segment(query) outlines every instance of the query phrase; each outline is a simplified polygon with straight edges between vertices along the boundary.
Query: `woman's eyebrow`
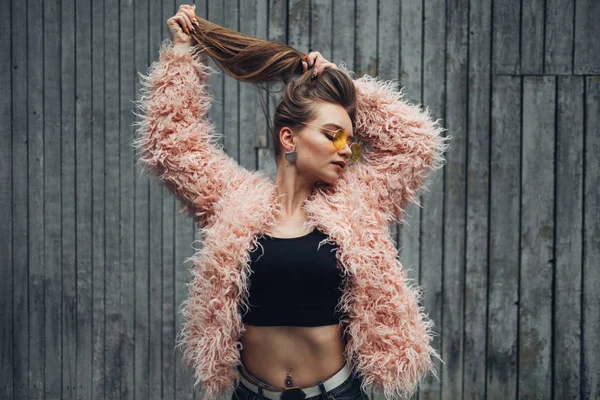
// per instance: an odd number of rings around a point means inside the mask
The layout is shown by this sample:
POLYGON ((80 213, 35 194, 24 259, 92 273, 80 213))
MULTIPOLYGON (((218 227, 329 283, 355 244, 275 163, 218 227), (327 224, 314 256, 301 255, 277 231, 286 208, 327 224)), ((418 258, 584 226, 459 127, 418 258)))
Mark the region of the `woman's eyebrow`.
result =
MULTIPOLYGON (((341 126, 337 124, 333 123, 326 123, 328 124, 324 124, 323 127, 333 127, 337 129, 341 129, 345 131, 345 129, 341 126)), ((352 135, 347 135, 351 138, 354 138, 354 136, 352 135)))

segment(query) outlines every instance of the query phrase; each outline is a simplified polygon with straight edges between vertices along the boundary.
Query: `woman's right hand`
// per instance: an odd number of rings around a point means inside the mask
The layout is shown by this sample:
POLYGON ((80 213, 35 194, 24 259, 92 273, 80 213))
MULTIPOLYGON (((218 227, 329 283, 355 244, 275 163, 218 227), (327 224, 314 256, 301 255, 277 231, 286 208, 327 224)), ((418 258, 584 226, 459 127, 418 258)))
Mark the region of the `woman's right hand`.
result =
POLYGON ((167 20, 167 24, 171 37, 174 46, 188 47, 193 45, 194 41, 189 33, 190 31, 195 30, 194 22, 196 22, 195 11, 194 13, 195 5, 181 5, 176 15, 167 20))

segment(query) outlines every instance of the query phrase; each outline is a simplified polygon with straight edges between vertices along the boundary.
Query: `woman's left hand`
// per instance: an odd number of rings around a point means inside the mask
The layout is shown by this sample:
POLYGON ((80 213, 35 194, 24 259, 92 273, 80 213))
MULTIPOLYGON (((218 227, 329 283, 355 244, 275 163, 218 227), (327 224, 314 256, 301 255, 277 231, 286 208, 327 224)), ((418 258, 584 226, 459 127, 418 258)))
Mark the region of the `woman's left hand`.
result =
POLYGON ((305 56, 302 62, 303 68, 304 73, 309 69, 313 71, 312 78, 316 78, 318 76, 327 69, 337 69, 337 65, 328 61, 322 56, 320 52, 316 51, 311 52, 305 56))

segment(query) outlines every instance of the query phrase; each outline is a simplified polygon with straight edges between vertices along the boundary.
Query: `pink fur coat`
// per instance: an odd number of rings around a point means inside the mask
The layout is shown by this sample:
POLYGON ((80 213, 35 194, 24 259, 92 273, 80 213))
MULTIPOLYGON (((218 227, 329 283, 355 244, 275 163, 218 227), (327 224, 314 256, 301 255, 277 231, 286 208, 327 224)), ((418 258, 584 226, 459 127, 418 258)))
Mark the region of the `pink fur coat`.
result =
MULTIPOLYGON (((317 187, 304 205, 308 218, 306 228, 319 228, 337 245, 338 266, 348 277, 338 307, 350 320, 343 326, 348 337, 344 354, 348 363, 363 378, 363 389, 383 393, 387 400, 397 399, 411 395, 425 374, 436 373, 432 358, 440 356, 431 346, 433 324, 418 304, 421 292, 417 285, 409 286, 406 274, 397 258, 397 251, 387 229, 394 220, 402 220, 404 208, 410 202, 418 203, 418 194, 429 174, 444 164, 443 155, 447 148, 442 128, 417 106, 404 102, 395 82, 385 82, 367 75, 355 81, 358 99, 355 133, 367 146, 362 160, 346 167, 336 185, 317 187)), ((250 253, 262 233, 274 227, 281 211, 273 182, 264 171, 248 171, 227 155, 218 144, 218 135, 206 118, 211 101, 207 88, 211 71, 204 62, 204 55, 196 49, 175 49, 168 39, 161 44, 159 60, 152 64, 147 75, 140 74, 141 92, 136 102, 138 109, 137 136, 134 142, 140 159, 181 201, 198 222, 203 247, 191 258, 194 262, 188 297, 182 309, 186 322, 178 338, 185 358, 193 367, 197 384, 202 383, 206 400, 213 400, 233 390, 238 381, 236 367, 241 361, 240 338, 245 329, 241 321, 241 310, 247 310, 250 253)))

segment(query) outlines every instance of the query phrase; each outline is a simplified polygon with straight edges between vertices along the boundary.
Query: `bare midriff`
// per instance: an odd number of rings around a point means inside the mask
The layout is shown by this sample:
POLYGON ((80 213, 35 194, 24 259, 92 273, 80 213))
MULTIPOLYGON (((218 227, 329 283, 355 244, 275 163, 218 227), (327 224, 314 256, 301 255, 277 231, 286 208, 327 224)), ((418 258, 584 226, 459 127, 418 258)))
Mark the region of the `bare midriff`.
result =
POLYGON ((332 325, 313 327, 276 326, 259 326, 245 325, 246 329, 240 340, 242 344, 242 361, 247 371, 258 379, 268 384, 282 389, 286 387, 285 380, 289 371, 294 386, 301 387, 309 387, 317 384, 319 380, 325 381, 331 377, 343 367, 345 362, 344 353, 345 344, 342 327, 338 324, 332 325))

